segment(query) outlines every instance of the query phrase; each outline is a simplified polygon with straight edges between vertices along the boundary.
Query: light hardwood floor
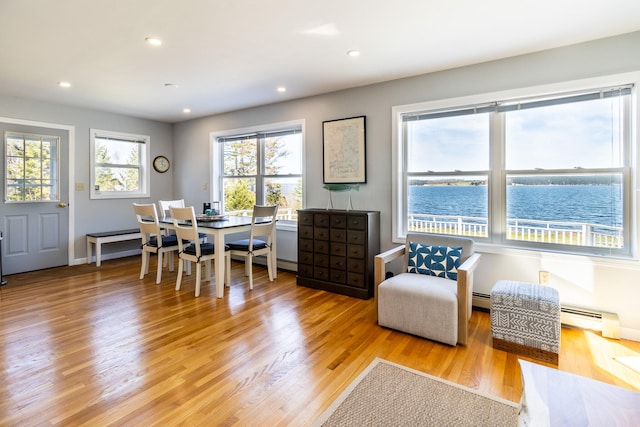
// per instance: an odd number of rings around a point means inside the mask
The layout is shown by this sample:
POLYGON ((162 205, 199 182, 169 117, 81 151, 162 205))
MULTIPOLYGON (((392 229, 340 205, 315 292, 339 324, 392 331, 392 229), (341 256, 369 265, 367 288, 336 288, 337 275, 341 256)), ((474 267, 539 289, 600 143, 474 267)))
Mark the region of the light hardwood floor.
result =
MULTIPOLYGON (((519 401, 522 387, 516 356, 491 348, 489 313, 473 311, 469 346, 451 347, 379 327, 374 320, 374 302, 296 286, 294 274, 280 271, 276 281, 269 283, 265 269, 255 266, 255 290, 249 291, 241 263, 233 263, 231 288, 225 290, 225 299, 215 299, 214 285, 204 282, 200 298, 194 298, 194 276, 188 276, 178 292, 174 290, 176 274, 165 271, 161 285, 154 284, 154 273, 139 281, 139 257, 105 261, 100 269, 90 264, 8 276, 8 284, 0 289, 0 382, 0 426, 41 425, 163 425, 296 425, 309 425, 376 356, 512 401, 519 401)), ((603 339, 598 333, 563 328, 559 369, 635 390, 640 390, 640 375, 613 359, 617 356, 640 356, 640 342, 603 339)))

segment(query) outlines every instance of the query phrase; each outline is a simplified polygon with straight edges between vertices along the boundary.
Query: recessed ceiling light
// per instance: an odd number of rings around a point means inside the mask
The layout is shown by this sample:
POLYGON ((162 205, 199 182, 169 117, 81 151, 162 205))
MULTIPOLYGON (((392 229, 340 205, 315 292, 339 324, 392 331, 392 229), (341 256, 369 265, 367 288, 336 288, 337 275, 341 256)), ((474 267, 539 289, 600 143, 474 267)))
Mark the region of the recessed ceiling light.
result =
POLYGON ((56 83, 58 84, 57 85, 62 88, 70 88, 71 86, 71 84, 69 82, 65 81, 60 81, 56 83))
POLYGON ((177 84, 169 83, 165 83, 164 86, 170 88, 178 88, 179 86, 177 84))
POLYGON ((191 109, 189 108, 184 108, 183 110, 183 114, 184 113, 186 114, 191 113, 191 109))
POLYGON ((287 92, 285 91, 287 90, 286 87, 281 86, 277 88, 277 91, 281 93, 287 92))
POLYGON ((349 50, 347 53, 348 56, 352 57, 356 57, 360 55, 360 51, 356 50, 349 50))
POLYGON ((149 45, 156 46, 161 46, 162 44, 162 40, 158 38, 154 37, 146 37, 145 40, 149 45))

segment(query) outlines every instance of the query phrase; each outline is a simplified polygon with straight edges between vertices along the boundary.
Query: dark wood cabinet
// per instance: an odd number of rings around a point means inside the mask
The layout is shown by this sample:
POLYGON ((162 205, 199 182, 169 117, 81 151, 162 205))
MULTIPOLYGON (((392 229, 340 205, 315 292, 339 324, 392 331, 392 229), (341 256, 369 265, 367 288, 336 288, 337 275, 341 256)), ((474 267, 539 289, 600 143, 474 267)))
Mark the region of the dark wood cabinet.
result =
POLYGON ((297 284, 365 299, 373 297, 373 261, 380 248, 380 213, 376 211, 355 211, 316 209, 304 209, 298 211, 298 265, 297 284))

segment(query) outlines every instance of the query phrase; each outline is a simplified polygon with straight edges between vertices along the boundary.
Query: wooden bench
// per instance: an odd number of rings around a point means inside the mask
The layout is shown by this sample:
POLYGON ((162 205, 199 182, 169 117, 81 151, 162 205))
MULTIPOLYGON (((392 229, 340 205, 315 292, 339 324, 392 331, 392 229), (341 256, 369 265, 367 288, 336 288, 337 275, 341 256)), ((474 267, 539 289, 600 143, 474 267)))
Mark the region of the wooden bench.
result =
POLYGON ((92 259, 92 244, 96 245, 96 265, 98 268, 101 264, 101 245, 105 243, 120 242, 130 240, 141 239, 141 235, 140 230, 136 228, 137 229, 117 230, 118 231, 91 233, 86 235, 87 241, 87 264, 91 263, 92 259))

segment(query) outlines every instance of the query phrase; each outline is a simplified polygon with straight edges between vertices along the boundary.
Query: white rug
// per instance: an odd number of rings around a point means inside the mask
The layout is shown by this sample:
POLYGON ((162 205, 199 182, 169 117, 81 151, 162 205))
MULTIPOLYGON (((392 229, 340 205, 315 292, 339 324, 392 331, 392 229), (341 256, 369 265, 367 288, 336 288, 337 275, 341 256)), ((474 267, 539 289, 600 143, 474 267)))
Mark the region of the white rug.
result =
POLYGON ((519 405, 509 401, 481 394, 470 388, 446 381, 400 365, 377 358, 357 377, 315 422, 313 426, 485 426, 490 427, 517 426, 518 420, 519 405))

